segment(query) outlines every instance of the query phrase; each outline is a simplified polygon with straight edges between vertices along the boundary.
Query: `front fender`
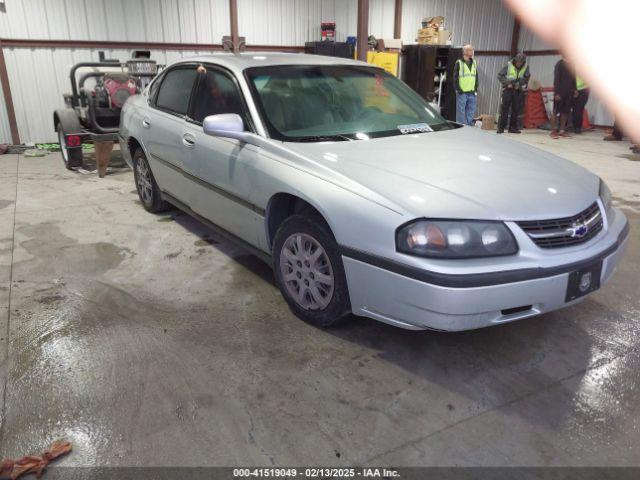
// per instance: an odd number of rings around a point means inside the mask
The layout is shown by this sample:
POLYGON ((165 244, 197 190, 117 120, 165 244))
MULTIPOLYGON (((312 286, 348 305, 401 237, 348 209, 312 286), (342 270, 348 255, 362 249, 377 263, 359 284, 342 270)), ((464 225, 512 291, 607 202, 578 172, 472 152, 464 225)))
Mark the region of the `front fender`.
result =
MULTIPOLYGON (((273 197, 279 193, 284 193, 300 198, 316 209, 328 223, 339 245, 353 248, 377 250, 395 250, 395 228, 411 219, 404 213, 378 203, 315 175, 300 170, 284 162, 279 162, 265 156, 258 156, 256 164, 256 178, 260 178, 260 182, 256 182, 255 189, 252 195, 254 203, 268 211, 269 203, 273 197)), ((268 220, 265 215, 265 237, 262 242, 268 247, 268 220)))

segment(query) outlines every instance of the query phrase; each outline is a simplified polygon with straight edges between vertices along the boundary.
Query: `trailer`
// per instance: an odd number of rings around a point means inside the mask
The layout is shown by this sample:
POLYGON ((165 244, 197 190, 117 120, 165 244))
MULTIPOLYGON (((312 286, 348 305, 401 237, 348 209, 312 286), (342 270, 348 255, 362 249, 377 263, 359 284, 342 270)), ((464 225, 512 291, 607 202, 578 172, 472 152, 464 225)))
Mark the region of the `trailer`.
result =
POLYGON ((115 142, 117 138, 121 109, 128 97, 141 92, 158 72, 160 68, 155 61, 150 59, 150 51, 133 51, 131 59, 124 62, 117 60, 108 60, 104 58, 104 52, 99 52, 99 62, 82 62, 74 65, 70 72, 71 93, 64 95, 65 108, 57 110, 53 113, 53 126, 57 133, 63 160, 66 167, 71 170, 83 167, 82 143, 115 142))

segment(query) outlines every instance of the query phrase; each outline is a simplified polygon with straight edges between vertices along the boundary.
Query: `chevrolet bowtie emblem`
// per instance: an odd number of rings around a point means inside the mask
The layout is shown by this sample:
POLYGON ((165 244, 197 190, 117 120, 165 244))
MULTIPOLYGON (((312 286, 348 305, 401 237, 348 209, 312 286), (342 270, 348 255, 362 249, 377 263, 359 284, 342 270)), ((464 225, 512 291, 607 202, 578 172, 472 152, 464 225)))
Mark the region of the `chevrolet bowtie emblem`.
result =
POLYGON ((569 234, 571 238, 581 238, 585 236, 588 232, 589 229, 587 225, 587 224, 582 223, 584 224, 575 224, 571 226, 568 230, 569 234))

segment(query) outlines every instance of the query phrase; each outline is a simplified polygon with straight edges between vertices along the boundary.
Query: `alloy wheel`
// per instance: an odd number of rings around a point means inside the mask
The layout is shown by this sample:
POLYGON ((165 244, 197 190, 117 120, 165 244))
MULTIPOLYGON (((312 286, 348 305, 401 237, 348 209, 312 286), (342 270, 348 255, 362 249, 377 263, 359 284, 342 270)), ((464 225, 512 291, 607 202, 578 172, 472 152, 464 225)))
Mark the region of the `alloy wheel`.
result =
POLYGON ((302 307, 308 310, 321 310, 327 307, 332 299, 334 291, 334 273, 326 251, 316 239, 306 233, 295 233, 287 238, 283 244, 280 254, 280 270, 285 287, 290 296, 302 307))
POLYGON ((146 163, 142 158, 138 158, 136 164, 137 176, 136 180, 138 188, 139 193, 142 200, 146 205, 151 205, 153 198, 153 189, 150 171, 146 163))

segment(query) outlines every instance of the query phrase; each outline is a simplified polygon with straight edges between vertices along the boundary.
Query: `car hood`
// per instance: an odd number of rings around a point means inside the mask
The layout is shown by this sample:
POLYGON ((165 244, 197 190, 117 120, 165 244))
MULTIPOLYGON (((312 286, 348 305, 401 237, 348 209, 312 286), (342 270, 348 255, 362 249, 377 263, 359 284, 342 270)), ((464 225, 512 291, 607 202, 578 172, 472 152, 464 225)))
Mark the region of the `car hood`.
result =
POLYGON ((598 196, 599 182, 598 177, 574 163, 527 145, 472 127, 465 127, 445 131, 380 138, 374 140, 309 143, 286 143, 287 148, 360 185, 367 191, 385 198, 411 215, 456 218, 514 220, 545 219, 572 216, 592 204, 598 196))

